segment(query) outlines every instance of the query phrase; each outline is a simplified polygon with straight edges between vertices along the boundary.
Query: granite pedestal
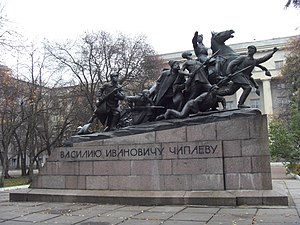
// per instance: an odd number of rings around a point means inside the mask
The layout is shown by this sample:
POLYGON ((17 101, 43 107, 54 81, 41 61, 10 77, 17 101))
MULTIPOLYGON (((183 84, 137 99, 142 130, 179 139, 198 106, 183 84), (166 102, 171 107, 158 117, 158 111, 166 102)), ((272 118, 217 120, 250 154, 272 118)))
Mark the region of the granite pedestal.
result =
MULTIPOLYGON (((59 190, 64 190, 68 192, 84 190, 101 192, 106 201, 110 198, 105 196, 119 195, 127 199, 131 196, 147 196, 148 202, 155 204, 162 203, 174 204, 179 202, 183 203, 202 204, 198 197, 212 198, 222 193, 223 199, 231 199, 233 205, 237 203, 237 197, 243 193, 247 196, 255 195, 259 196, 259 200, 254 202, 263 204, 263 193, 270 193, 272 186, 270 162, 270 155, 268 145, 267 117, 256 111, 239 111, 232 113, 225 112, 212 115, 200 116, 201 120, 194 118, 187 119, 183 124, 181 120, 172 120, 172 125, 167 121, 151 130, 147 127, 146 131, 140 126, 135 127, 134 133, 126 134, 122 130, 108 138, 100 134, 85 135, 73 138, 72 146, 58 148, 53 152, 40 172, 31 185, 31 189, 46 190, 52 193, 59 190), (162 195, 167 195, 159 201, 152 199, 162 195), (162 199, 173 199, 168 202, 162 199), (141 132, 136 132, 139 128, 141 132)), ((283 196, 277 193, 276 196, 281 198, 280 202, 284 203, 283 196)), ((28 194, 23 200, 30 199, 28 194)), ((145 198, 141 198, 140 202, 145 202, 145 198)), ((226 205, 223 200, 219 202, 226 205)))

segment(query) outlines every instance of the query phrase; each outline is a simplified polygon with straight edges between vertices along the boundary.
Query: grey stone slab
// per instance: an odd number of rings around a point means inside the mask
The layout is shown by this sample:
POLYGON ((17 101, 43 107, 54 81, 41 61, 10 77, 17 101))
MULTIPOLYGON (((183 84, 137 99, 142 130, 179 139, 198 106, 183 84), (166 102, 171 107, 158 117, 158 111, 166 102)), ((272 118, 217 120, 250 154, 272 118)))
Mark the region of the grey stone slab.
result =
POLYGON ((166 160, 167 159, 178 159, 179 157, 179 156, 176 151, 177 148, 178 150, 178 143, 162 143, 161 146, 162 144, 162 149, 164 149, 162 153, 162 159, 166 160))
POLYGON ((202 214, 202 213, 206 214, 211 213, 209 214, 214 214, 218 212, 221 209, 218 207, 199 207, 193 206, 189 206, 187 207, 183 210, 182 211, 182 212, 189 213, 197 213, 202 214))
MULTIPOLYGON (((263 190, 263 194, 259 191, 255 190, 251 191, 242 190, 230 191, 122 191, 114 190, 116 191, 102 190, 73 190, 51 189, 31 189, 29 193, 23 192, 16 192, 10 193, 10 201, 19 201, 24 202, 28 201, 55 202, 102 203, 136 205, 150 206, 151 205, 197 205, 220 206, 225 205, 235 206, 236 204, 243 205, 247 203, 246 201, 255 202, 255 198, 263 199, 263 205, 267 205, 267 201, 271 202, 272 201, 276 203, 276 205, 288 205, 284 202, 287 198, 287 193, 279 190, 263 190), (242 198, 247 199, 242 202, 242 198), (271 199, 275 197, 275 201, 271 199)), ((255 203, 251 203, 252 206, 255 203)))
POLYGON ((270 156, 253 156, 251 157, 252 167, 252 172, 261 173, 270 173, 271 171, 270 160, 270 156))
POLYGON ((65 187, 65 176, 58 176, 52 175, 48 175, 46 176, 42 176, 42 184, 44 188, 51 188, 64 189, 65 187))
POLYGON ((266 155, 270 155, 269 148, 268 139, 266 138, 258 138, 256 139, 242 140, 242 145, 241 143, 242 149, 242 156, 257 156, 266 155))
POLYGON ((207 160, 205 159, 184 159, 180 160, 172 161, 172 165, 173 171, 172 171, 174 175, 179 175, 186 174, 184 175, 201 174, 206 173, 207 169, 207 160))
POLYGON ((95 217, 88 219, 80 223, 80 225, 112 225, 119 224, 124 221, 123 219, 119 218, 109 217, 95 216, 95 217))
POLYGON ((192 175, 192 190, 196 190, 194 191, 201 190, 224 190, 224 178, 222 174, 203 174, 201 175, 192 175))
POLYGON ((72 212, 71 214, 75 216, 75 215, 83 217, 88 218, 96 216, 99 216, 106 213, 111 210, 100 209, 86 208, 88 209, 83 209, 72 212))
POLYGON ((250 135, 249 129, 249 125, 248 120, 245 120, 245 118, 239 118, 234 120, 230 120, 219 122, 217 122, 217 140, 232 140, 234 136, 234 139, 249 139, 250 135))
POLYGON ((204 225, 208 224, 206 222, 194 221, 167 221, 162 224, 167 225, 204 225))
MULTIPOLYGON (((206 225, 251 225, 253 224, 252 221, 246 220, 240 220, 236 219, 238 220, 226 221, 218 221, 212 220, 205 224, 206 225)), ((256 223, 254 224, 256 225, 256 223)))
POLYGON ((178 128, 170 129, 166 130, 156 131, 156 143, 174 142, 185 142, 187 141, 186 132, 186 127, 182 127, 178 128))
MULTIPOLYGON (((255 221, 255 225, 281 225, 284 223, 281 222, 273 222, 259 221, 255 221)), ((286 225, 298 225, 298 223, 285 223, 283 224, 286 225)))
POLYGON ((33 223, 45 221, 56 217, 59 217, 59 215, 43 213, 33 213, 31 214, 25 215, 21 215, 17 218, 14 218, 14 222, 15 221, 32 222, 33 223))
POLYGON ((248 173, 252 172, 251 161, 251 157, 232 157, 228 158, 224 158, 224 167, 225 173, 248 173))
POLYGON ((91 146, 99 146, 103 145, 103 141, 105 140, 96 140, 94 141, 88 141, 76 143, 73 144, 74 147, 78 147, 91 146))
POLYGON ((86 176, 86 188, 89 189, 101 190, 102 189, 106 190, 109 187, 108 176, 86 176))
POLYGON ((177 191, 188 191, 192 190, 192 176, 190 175, 165 175, 164 177, 163 175, 164 183, 164 190, 177 191))
POLYGON ((284 180, 285 183, 289 189, 294 189, 294 188, 298 189, 300 185, 300 180, 294 179, 290 180, 284 180))
POLYGON ((79 175, 92 175, 93 173, 93 163, 88 161, 80 161, 79 164, 79 175))
POLYGON ((210 220, 208 224, 221 223, 230 225, 233 224, 243 225, 244 224, 252 224, 253 220, 253 217, 251 216, 245 216, 243 215, 239 216, 235 216, 226 214, 218 213, 210 220))
POLYGON ((224 157, 241 157, 242 155, 242 149, 241 140, 226 140, 228 141, 223 141, 223 147, 224 157))
POLYGON ((19 213, 13 210, 9 211, 1 212, 0 217, 1 220, 5 220, 17 218, 21 216, 23 216, 23 214, 17 214, 19 213))
POLYGON ((55 171, 57 172, 51 174, 54 175, 52 174, 59 175, 79 175, 79 162, 57 162, 55 166, 56 166, 55 171))
POLYGON ((252 138, 267 138, 268 136, 267 115, 262 115, 260 116, 254 116, 248 117, 249 124, 250 136, 252 138))
POLYGON ((102 205, 96 204, 94 205, 88 209, 91 209, 95 211, 95 212, 100 211, 102 212, 103 210, 103 212, 112 211, 120 209, 122 209, 126 206, 122 205, 114 205, 104 204, 102 205))
POLYGON ((256 216, 256 220, 258 224, 263 223, 272 223, 274 224, 280 222, 280 224, 293 224, 298 225, 300 224, 300 220, 298 214, 297 216, 293 215, 287 215, 283 216, 281 215, 276 214, 272 215, 263 215, 265 216, 258 215, 256 216))
POLYGON ((257 209, 253 208, 221 208, 218 212, 219 215, 229 215, 244 218, 251 218, 256 215, 257 209))
POLYGON ((159 175, 172 174, 172 161, 170 160, 144 160, 142 161, 140 160, 130 161, 130 167, 131 165, 130 171, 131 175, 159 175))
POLYGON ((115 159, 122 160, 147 160, 151 159, 153 160, 162 158, 163 150, 161 146, 161 143, 149 143, 145 144, 135 144, 119 145, 117 152, 106 158, 110 161, 112 157, 112 160, 117 160, 115 159))
POLYGON ((78 176, 66 176, 65 179, 66 184, 64 185, 66 185, 66 189, 78 189, 78 176))
POLYGON ((288 206, 289 204, 288 195, 284 193, 275 191, 264 191, 263 194, 263 205, 267 205, 280 206, 288 206))
POLYGON ((216 140, 216 124, 214 123, 209 123, 205 124, 201 124, 199 125, 189 126, 187 128, 187 141, 207 140, 216 140))
POLYGON ((187 192, 185 196, 185 203, 189 205, 198 205, 217 206, 236 206, 236 197, 230 193, 225 191, 211 191, 213 192, 205 191, 195 191, 191 192, 187 192))
POLYGON ((258 209, 257 214, 255 215, 260 216, 281 216, 286 217, 293 216, 297 216, 297 210, 293 208, 281 207, 276 207, 274 208, 258 209))
MULTIPOLYGON (((11 220, 9 221, 3 221, 2 220, 1 225, 29 225, 32 224, 30 225, 34 224, 31 222, 21 221, 17 221, 11 220)), ((33 223, 36 225, 41 225, 38 223, 33 223)))
POLYGON ((153 208, 153 206, 138 206, 126 205, 124 206, 119 208, 119 210, 126 211, 136 211, 134 212, 138 211, 142 212, 143 211, 147 211, 153 208))
POLYGON ((87 218, 80 216, 78 216, 74 215, 76 216, 69 214, 70 215, 66 214, 68 215, 62 215, 46 220, 47 224, 74 224, 82 222, 86 220, 87 218))
POLYGON ((162 223, 165 224, 163 220, 147 220, 131 219, 127 219, 129 220, 125 220, 122 224, 123 225, 140 225, 138 224, 145 225, 161 225, 162 223))
POLYGON ((104 139, 103 142, 104 145, 120 144, 133 143, 139 144, 146 143, 154 143, 155 141, 155 132, 148 132, 144 134, 129 135, 121 137, 117 137, 108 139, 104 139))
POLYGON ((55 152, 54 150, 48 158, 47 157, 47 162, 56 161, 58 161, 59 157, 59 154, 61 150, 65 149, 65 147, 57 147, 59 148, 55 148, 55 152))
POLYGON ((240 206, 249 205, 247 206, 256 205, 263 205, 263 191, 250 191, 244 190, 242 191, 232 192, 236 197, 237 201, 237 205, 242 205, 240 206))
POLYGON ((31 187, 34 188, 39 188, 43 187, 42 184, 42 174, 38 175, 40 176, 36 176, 34 177, 32 182, 31 183, 31 187))
POLYGON ((276 181, 284 182, 283 181, 282 179, 294 179, 294 178, 291 174, 287 174, 287 171, 283 164, 278 162, 273 162, 269 163, 271 164, 271 169, 273 182, 276 181))
POLYGON ((153 220, 166 220, 173 216, 175 214, 172 212, 150 212, 146 211, 148 212, 144 212, 132 217, 132 218, 136 219, 153 220))
POLYGON ((86 189, 86 176, 78 176, 78 186, 77 186, 79 190, 83 190, 86 189))
POLYGON ((165 206, 155 206, 152 208, 146 211, 153 212, 165 212, 170 213, 168 212, 176 213, 185 209, 187 207, 185 206, 176 206, 169 205, 165 206))
POLYGON ((164 182, 162 177, 160 176, 153 176, 147 175, 141 176, 137 176, 131 175, 133 176, 110 176, 109 179, 109 190, 146 190, 150 191, 153 190, 164 190, 164 182))
POLYGON ((126 220, 124 219, 132 218, 142 213, 143 213, 143 211, 137 210, 136 211, 132 210, 128 211, 127 209, 126 211, 120 210, 116 210, 118 211, 113 211, 107 212, 100 216, 107 217, 114 217, 122 219, 126 220))
POLYGON ((203 214, 196 213, 192 213, 180 212, 169 218, 169 220, 182 221, 194 221, 207 222, 215 215, 213 214, 207 214, 201 213, 203 214))
POLYGON ((214 141, 209 141, 199 140, 201 141, 187 142, 181 142, 177 143, 177 149, 173 148, 174 149, 170 149, 174 151, 178 154, 180 160, 181 159, 186 159, 205 158, 214 158, 218 157, 220 158, 223 156, 222 143, 221 141, 217 141, 213 140, 214 141))
POLYGON ((93 163, 93 175, 102 175, 122 176, 126 176, 130 175, 131 171, 131 162, 129 161, 116 161, 112 163, 111 161, 96 161, 94 162, 93 163))
POLYGON ((228 173, 226 174, 225 175, 225 186, 226 190, 270 190, 272 189, 272 185, 271 174, 269 173, 228 173))
POLYGON ((208 158, 207 161, 207 173, 210 174, 222 174, 224 173, 223 166, 223 159, 221 158, 208 158))

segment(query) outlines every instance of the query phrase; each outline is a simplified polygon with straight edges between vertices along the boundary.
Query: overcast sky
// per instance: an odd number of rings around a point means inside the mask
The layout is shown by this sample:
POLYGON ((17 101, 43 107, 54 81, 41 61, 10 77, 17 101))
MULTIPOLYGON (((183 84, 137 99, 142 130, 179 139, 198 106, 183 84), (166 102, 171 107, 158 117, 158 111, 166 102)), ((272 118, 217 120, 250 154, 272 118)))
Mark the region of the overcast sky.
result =
POLYGON ((196 30, 204 35, 204 44, 210 48, 210 41, 211 31, 220 31, 230 29, 236 30, 235 37, 226 43, 228 44, 282 37, 300 34, 300 12, 291 7, 285 11, 284 6, 287 0, 189 0, 185 1, 179 0, 1 0, 4 4, 7 17, 23 35, 31 39, 58 39, 72 38, 86 31, 96 31, 103 30, 112 33, 121 32, 128 35, 146 35, 149 43, 153 46, 157 53, 167 53, 192 49, 191 39, 196 30))

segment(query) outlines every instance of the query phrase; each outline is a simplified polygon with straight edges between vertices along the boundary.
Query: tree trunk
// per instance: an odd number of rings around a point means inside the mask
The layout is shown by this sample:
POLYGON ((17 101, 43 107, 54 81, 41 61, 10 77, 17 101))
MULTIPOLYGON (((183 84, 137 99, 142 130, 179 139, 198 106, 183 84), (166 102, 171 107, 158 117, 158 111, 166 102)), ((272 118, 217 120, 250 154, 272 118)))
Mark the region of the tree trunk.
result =
POLYGON ((21 153, 21 172, 22 176, 26 176, 26 166, 27 168, 26 161, 26 153, 24 152, 25 153, 21 153))
POLYGON ((2 155, 3 160, 2 165, 2 173, 5 179, 6 178, 11 178, 8 172, 9 170, 9 163, 8 154, 7 152, 9 151, 4 151, 2 155))
POLYGON ((33 179, 34 162, 35 162, 34 157, 34 155, 32 154, 30 154, 30 161, 29 165, 28 174, 29 183, 31 183, 33 179))
POLYGON ((2 167, 2 170, 0 174, 0 187, 4 187, 5 170, 5 164, 3 155, 0 151, 0 159, 2 167))
POLYGON ((0 187, 4 187, 4 178, 3 171, 2 169, 0 176, 0 187))
POLYGON ((6 178, 11 178, 11 176, 9 174, 9 160, 7 155, 5 162, 6 164, 4 172, 5 174, 5 178, 8 179, 6 178))
POLYGON ((17 164, 16 169, 20 169, 21 167, 20 166, 20 162, 21 156, 20 158, 20 153, 18 153, 17 158, 17 164))

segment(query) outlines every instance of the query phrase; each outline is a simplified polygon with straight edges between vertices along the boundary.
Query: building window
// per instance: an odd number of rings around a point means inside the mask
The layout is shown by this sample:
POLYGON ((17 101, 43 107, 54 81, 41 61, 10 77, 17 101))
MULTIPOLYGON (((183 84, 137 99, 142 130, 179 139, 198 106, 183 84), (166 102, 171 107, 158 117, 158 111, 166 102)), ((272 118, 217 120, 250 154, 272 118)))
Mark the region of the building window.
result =
POLYGON ((233 101, 227 101, 226 104, 226 108, 229 109, 233 109, 234 107, 233 101))
POLYGON ((278 99, 278 104, 280 107, 284 107, 288 105, 289 102, 287 97, 280 97, 276 98, 278 99))
POLYGON ((251 108, 260 108, 260 103, 259 99, 250 99, 250 104, 251 108))
POLYGON ((286 87, 287 86, 283 83, 279 83, 278 85, 277 83, 277 88, 280 89, 285 89, 286 87))
POLYGON ((274 61, 275 65, 275 69, 281 69, 283 66, 283 60, 277 60, 279 61, 274 61))

